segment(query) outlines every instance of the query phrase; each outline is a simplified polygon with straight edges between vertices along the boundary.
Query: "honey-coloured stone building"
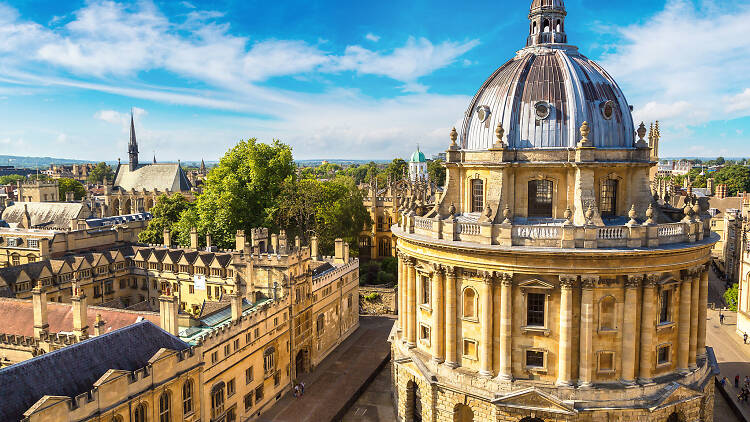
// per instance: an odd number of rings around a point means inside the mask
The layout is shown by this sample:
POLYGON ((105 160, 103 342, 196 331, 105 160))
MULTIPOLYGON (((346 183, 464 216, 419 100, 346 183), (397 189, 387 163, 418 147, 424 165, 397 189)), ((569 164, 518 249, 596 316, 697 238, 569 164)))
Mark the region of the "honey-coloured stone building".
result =
POLYGON ((708 279, 706 270, 716 238, 711 232, 706 203, 687 203, 681 215, 663 213, 650 190, 649 173, 657 163, 654 135, 647 141, 645 124, 636 129, 628 102, 612 76, 568 43, 565 27, 566 10, 562 0, 533 0, 526 47, 491 75, 473 98, 461 122, 450 134, 451 144, 447 152, 447 184, 435 207, 421 218, 412 209, 404 209, 392 231, 397 240, 399 264, 399 318, 391 337, 394 381, 399 421, 522 421, 713 421, 713 374, 718 370, 712 350, 705 345, 708 279))

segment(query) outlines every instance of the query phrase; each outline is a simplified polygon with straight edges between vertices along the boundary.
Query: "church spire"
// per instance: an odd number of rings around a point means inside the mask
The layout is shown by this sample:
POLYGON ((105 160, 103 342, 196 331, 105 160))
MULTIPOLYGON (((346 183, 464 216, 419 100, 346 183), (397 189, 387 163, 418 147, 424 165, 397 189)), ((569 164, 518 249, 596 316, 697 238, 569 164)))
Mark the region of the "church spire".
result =
POLYGON ((203 158, 201 161, 200 168, 199 170, 201 174, 205 174, 206 172, 206 168, 203 158))
POLYGON ((134 118, 132 110, 131 111, 130 139, 128 148, 129 162, 129 167, 130 171, 134 171, 138 165, 138 148, 135 131, 134 124, 134 118))
POLYGON ((529 36, 527 40, 527 47, 543 44, 567 44, 567 36, 565 32, 565 18, 567 14, 563 0, 533 0, 531 6, 529 15, 530 25, 529 36))

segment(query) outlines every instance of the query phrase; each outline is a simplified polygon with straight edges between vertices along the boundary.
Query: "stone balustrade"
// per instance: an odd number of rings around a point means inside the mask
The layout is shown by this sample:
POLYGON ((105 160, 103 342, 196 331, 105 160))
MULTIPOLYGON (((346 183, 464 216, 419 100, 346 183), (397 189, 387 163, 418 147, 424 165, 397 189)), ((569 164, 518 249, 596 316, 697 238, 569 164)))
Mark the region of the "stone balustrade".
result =
POLYGON ((399 224, 393 228, 403 233, 421 235, 429 238, 450 241, 472 242, 487 245, 592 249, 601 248, 633 248, 656 247, 673 244, 697 242, 710 235, 710 221, 706 219, 697 221, 660 224, 632 224, 613 226, 577 226, 570 224, 546 225, 520 224, 495 224, 474 222, 451 218, 445 219, 420 217, 408 214, 402 214, 399 224))

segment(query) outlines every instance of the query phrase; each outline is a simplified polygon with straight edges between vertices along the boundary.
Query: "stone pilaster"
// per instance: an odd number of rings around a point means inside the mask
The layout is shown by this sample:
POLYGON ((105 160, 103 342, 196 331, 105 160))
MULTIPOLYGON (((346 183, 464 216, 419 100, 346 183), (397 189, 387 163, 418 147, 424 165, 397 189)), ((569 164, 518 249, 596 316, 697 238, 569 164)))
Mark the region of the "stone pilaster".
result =
POLYGON ((637 291, 643 279, 643 275, 629 275, 625 284, 625 294, 622 347, 622 358, 621 365, 622 375, 621 382, 627 385, 633 385, 635 382, 636 340, 637 304, 637 291))
POLYGON ((512 380, 512 287, 513 273, 501 273, 500 324, 500 338, 499 361, 500 370, 497 379, 504 380, 508 381, 512 380))
POLYGON ((398 273, 397 290, 398 288, 397 301, 398 316, 397 323, 398 331, 402 332, 404 328, 404 316, 405 292, 406 274, 403 255, 400 251, 397 255, 398 259, 398 273))
POLYGON ((558 360, 558 378, 556 384, 559 386, 568 386, 572 385, 571 372, 573 321, 573 289, 578 277, 573 275, 560 275, 560 282, 561 295, 560 304, 560 316, 558 360))
POLYGON ((653 382, 652 378, 653 370, 653 360, 655 353, 655 348, 653 342, 656 327, 655 322, 655 297, 656 283, 660 274, 647 274, 644 280, 642 300, 641 323, 640 356, 639 382, 643 384, 649 384, 653 382))
POLYGON ((592 342, 593 338, 593 291, 594 285, 599 278, 598 276, 585 275, 581 277, 581 306, 580 329, 579 368, 579 386, 584 387, 590 386, 592 381, 592 369, 595 364, 593 361, 592 342))
POLYGON ((457 303, 456 294, 456 267, 446 266, 446 277, 445 320, 445 352, 446 356, 445 364, 450 367, 458 367, 456 331, 456 307, 457 303))
POLYGON ((431 289, 432 293, 431 307, 432 311, 431 315, 432 319, 431 342, 432 356, 434 362, 441 363, 444 361, 444 328, 443 319, 444 313, 443 309, 444 295, 443 289, 444 281, 444 268, 436 264, 433 272, 431 289))
POLYGON ((706 356, 705 345, 706 347, 706 332, 707 310, 708 280, 708 270, 706 266, 701 267, 699 299, 698 314, 697 345, 697 358, 704 359, 706 356))
POLYGON ((684 271, 682 275, 683 279, 680 285, 679 296, 678 340, 677 367, 678 371, 686 372, 688 369, 690 343, 691 307, 692 294, 691 290, 692 284, 692 276, 693 270, 689 271, 684 271))
POLYGON ((479 375, 483 377, 492 377, 492 371, 493 317, 493 272, 485 272, 483 275, 482 291, 481 296, 482 301, 481 312, 481 320, 480 324, 481 330, 480 337, 480 368, 479 375))
POLYGON ((697 354, 698 332, 699 304, 699 298, 701 270, 702 267, 695 268, 691 277, 691 297, 690 332, 690 342, 688 360, 688 367, 694 370, 697 366, 697 354))
POLYGON ((416 347, 416 338, 417 334, 416 329, 416 275, 415 262, 414 258, 408 257, 405 262, 407 269, 407 300, 406 319, 407 335, 406 342, 409 347, 416 347))

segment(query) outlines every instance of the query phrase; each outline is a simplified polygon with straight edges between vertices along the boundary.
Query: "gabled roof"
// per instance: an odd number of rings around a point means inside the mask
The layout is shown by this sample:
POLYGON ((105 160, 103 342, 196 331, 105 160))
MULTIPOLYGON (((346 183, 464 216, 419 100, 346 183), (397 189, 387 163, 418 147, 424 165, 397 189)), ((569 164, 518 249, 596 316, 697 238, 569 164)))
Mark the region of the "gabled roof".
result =
POLYGON ((4 210, 1 217, 13 228, 23 221, 24 213, 27 209, 31 219, 32 227, 67 229, 71 228, 71 221, 78 219, 90 217, 90 211, 86 205, 82 203, 33 202, 19 202, 11 205, 4 210))
POLYGON ((166 255, 163 260, 163 263, 172 264, 177 264, 182 256, 183 252, 181 249, 172 249, 168 250, 166 255))
POLYGON ((198 256, 199 255, 197 251, 185 251, 182 256, 179 263, 182 265, 194 265, 196 260, 198 256))
POLYGON ((143 321, 101 336, 96 337, 19 363, 0 370, 0 384, 3 388, 3 398, 0 402, 0 421, 16 421, 22 419, 24 413, 45 395, 71 397, 90 391, 95 382, 110 369, 133 371, 147 366, 150 360, 160 349, 183 350, 189 347, 186 343, 164 331, 149 321, 143 321), (127 353, 117 353, 126 349, 127 353))
POLYGON ((178 164, 164 163, 166 164, 146 164, 137 166, 135 170, 131 171, 128 165, 119 165, 116 171, 114 187, 130 192, 132 190, 141 191, 144 189, 148 191, 152 191, 156 189, 163 192, 169 190, 173 192, 190 191, 192 187, 186 175, 178 164))
POLYGON ((226 268, 231 261, 232 257, 231 254, 215 254, 215 257, 211 265, 214 268, 226 268))

